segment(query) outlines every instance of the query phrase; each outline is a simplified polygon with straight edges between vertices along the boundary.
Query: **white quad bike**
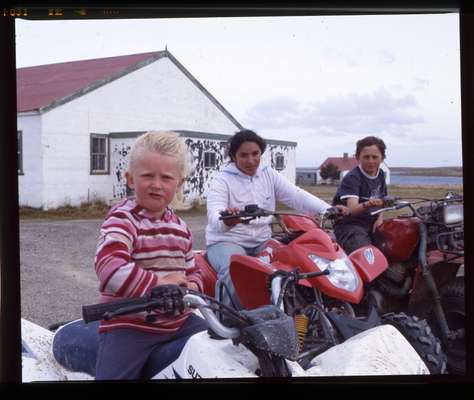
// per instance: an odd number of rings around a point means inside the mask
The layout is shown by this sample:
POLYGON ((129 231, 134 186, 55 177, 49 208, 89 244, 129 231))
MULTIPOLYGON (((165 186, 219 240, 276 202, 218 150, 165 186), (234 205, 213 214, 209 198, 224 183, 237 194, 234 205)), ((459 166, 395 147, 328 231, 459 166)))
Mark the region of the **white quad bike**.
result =
POLYGON ((62 325, 54 332, 22 319, 22 364, 23 382, 68 381, 93 380, 98 343, 97 329, 99 320, 142 311, 152 313, 153 309, 172 313, 181 312, 188 306, 208 322, 209 330, 192 335, 183 348, 178 358, 165 365, 154 366, 156 372, 150 379, 195 379, 279 377, 309 377, 371 375, 416 375, 429 374, 429 370, 414 349, 398 330, 390 325, 382 325, 360 333, 318 355, 303 369, 298 362, 298 341, 294 320, 274 305, 268 305, 251 310, 237 311, 204 294, 172 285, 163 285, 153 289, 150 295, 135 299, 128 299, 102 304, 83 306, 83 318, 62 325), (222 324, 215 314, 217 309, 233 322, 230 327, 222 324))

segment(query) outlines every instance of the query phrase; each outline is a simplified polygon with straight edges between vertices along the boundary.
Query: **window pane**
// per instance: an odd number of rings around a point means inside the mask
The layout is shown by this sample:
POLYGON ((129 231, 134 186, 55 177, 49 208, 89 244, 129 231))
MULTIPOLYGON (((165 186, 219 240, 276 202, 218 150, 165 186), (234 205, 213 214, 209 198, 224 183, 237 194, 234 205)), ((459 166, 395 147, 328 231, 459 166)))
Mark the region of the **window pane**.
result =
POLYGON ((99 151, 99 139, 93 137, 92 140, 92 153, 98 153, 99 151))
POLYGON ((97 170, 98 168, 98 156, 96 155, 92 155, 92 170, 97 170))
POLYGON ((105 171, 105 156, 101 155, 94 154, 93 156, 92 154, 92 167, 93 171, 105 171))
POLYGON ((91 164, 92 172, 107 172, 107 137, 95 136, 91 136, 91 164))
POLYGON ((106 170, 105 169, 105 157, 101 155, 99 156, 98 157, 98 169, 102 171, 106 170))
POLYGON ((211 168, 215 166, 216 164, 216 154, 212 152, 205 152, 204 155, 204 164, 205 168, 211 168))
POLYGON ((282 170, 284 167, 284 157, 281 155, 277 155, 276 158, 276 166, 275 166, 277 170, 282 170))
POLYGON ((98 139, 99 147, 99 153, 105 154, 106 150, 106 145, 105 138, 100 138, 98 139))

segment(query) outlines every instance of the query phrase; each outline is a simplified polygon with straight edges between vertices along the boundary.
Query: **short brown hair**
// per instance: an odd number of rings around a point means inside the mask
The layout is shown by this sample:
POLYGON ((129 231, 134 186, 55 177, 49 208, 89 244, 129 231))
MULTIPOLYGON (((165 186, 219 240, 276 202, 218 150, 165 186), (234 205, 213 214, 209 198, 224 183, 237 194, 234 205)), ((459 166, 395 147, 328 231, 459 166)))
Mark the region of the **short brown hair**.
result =
POLYGON ((357 141, 356 146, 356 157, 359 157, 360 153, 364 147, 375 145, 377 146, 382 155, 383 160, 386 156, 385 154, 386 146, 383 140, 377 137, 373 136, 369 136, 357 141))

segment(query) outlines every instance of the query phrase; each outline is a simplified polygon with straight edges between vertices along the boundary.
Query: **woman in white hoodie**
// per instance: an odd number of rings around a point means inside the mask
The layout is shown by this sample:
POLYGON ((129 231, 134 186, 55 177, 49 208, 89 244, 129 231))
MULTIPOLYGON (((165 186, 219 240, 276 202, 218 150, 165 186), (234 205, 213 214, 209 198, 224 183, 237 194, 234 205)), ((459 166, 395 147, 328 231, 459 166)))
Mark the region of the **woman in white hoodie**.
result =
MULTIPOLYGON (((230 213, 235 214, 249 204, 255 204, 264 209, 274 211, 278 201, 302 213, 309 214, 321 213, 331 206, 331 205, 294 185, 283 176, 270 167, 260 165, 261 157, 265 150, 266 146, 265 140, 251 130, 243 130, 238 132, 229 139, 229 156, 231 161, 213 180, 208 191, 207 202, 207 210, 208 222, 206 229, 207 258, 217 273, 218 280, 222 281, 230 292, 236 306, 241 307, 229 274, 230 257, 234 254, 249 255, 255 256, 263 249, 267 240, 271 238, 270 217, 257 218, 244 225, 239 218, 229 219, 225 221, 219 220, 220 212, 225 210, 230 213)), ((232 304, 224 288, 223 299, 218 299, 228 305, 232 304)), ((343 206, 337 206, 346 214, 348 209, 343 206)), ((216 299, 219 294, 216 287, 216 299)))

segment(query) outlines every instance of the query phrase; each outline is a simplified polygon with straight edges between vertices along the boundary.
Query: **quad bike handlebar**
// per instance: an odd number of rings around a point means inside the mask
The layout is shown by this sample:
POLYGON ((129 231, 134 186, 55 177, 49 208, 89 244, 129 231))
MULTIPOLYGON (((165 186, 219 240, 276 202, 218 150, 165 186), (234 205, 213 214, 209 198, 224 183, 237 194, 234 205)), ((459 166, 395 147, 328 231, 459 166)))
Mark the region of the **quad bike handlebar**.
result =
POLYGON ((386 211, 397 210, 405 207, 409 207, 416 216, 418 216, 416 209, 412 205, 417 203, 411 203, 407 201, 396 198, 391 197, 387 199, 385 197, 384 200, 384 207, 374 211, 370 212, 370 215, 374 216, 386 211))
POLYGON ((412 215, 419 218, 421 221, 425 221, 430 218, 433 211, 441 206, 457 203, 463 203, 463 196, 453 192, 447 192, 446 197, 439 199, 413 198, 409 201, 396 197, 387 196, 383 198, 384 202, 384 207, 370 213, 370 215, 377 215, 386 211, 398 210, 407 207, 412 211, 412 215), (423 203, 430 205, 427 207, 414 208, 416 207, 414 206, 423 203))
POLYGON ((291 372, 284 360, 296 360, 298 355, 298 341, 293 319, 273 305, 264 306, 251 310, 236 311, 213 298, 199 292, 173 285, 161 285, 152 289, 151 294, 139 298, 122 300, 86 306, 82 307, 84 322, 89 322, 103 319, 108 320, 119 316, 143 311, 148 313, 146 320, 151 321, 148 317, 156 318, 152 311, 159 311, 166 314, 176 315, 188 308, 198 308, 209 325, 209 329, 222 338, 227 339, 232 339, 234 344, 241 343, 257 357, 261 370, 261 377, 291 377, 291 372), (234 320, 234 327, 229 327, 220 322, 214 311, 217 311, 234 320))
POLYGON ((208 303, 216 303, 220 305, 226 314, 235 319, 239 320, 240 324, 248 325, 249 321, 246 317, 220 303, 216 300, 202 293, 174 285, 161 285, 152 289, 151 294, 137 298, 120 300, 103 303, 82 306, 83 320, 87 323, 98 320, 109 320, 119 316, 141 312, 147 312, 158 311, 170 315, 178 315, 183 312, 186 308, 197 308, 207 321, 211 329, 221 337, 233 339, 239 336, 239 329, 226 327, 219 320, 212 310, 212 306, 208 303))
MULTIPOLYGON (((286 228, 282 222, 278 217, 282 215, 289 215, 307 218, 314 222, 319 223, 316 219, 308 215, 295 212, 277 211, 271 211, 260 208, 257 204, 250 204, 245 206, 244 210, 241 210, 235 214, 227 212, 226 210, 220 212, 220 220, 240 219, 242 223, 248 223, 252 220, 261 217, 276 216, 284 231, 288 233, 286 228)), ((319 214, 320 220, 319 225, 322 226, 325 220, 334 220, 342 216, 342 211, 336 207, 330 207, 319 214)))

